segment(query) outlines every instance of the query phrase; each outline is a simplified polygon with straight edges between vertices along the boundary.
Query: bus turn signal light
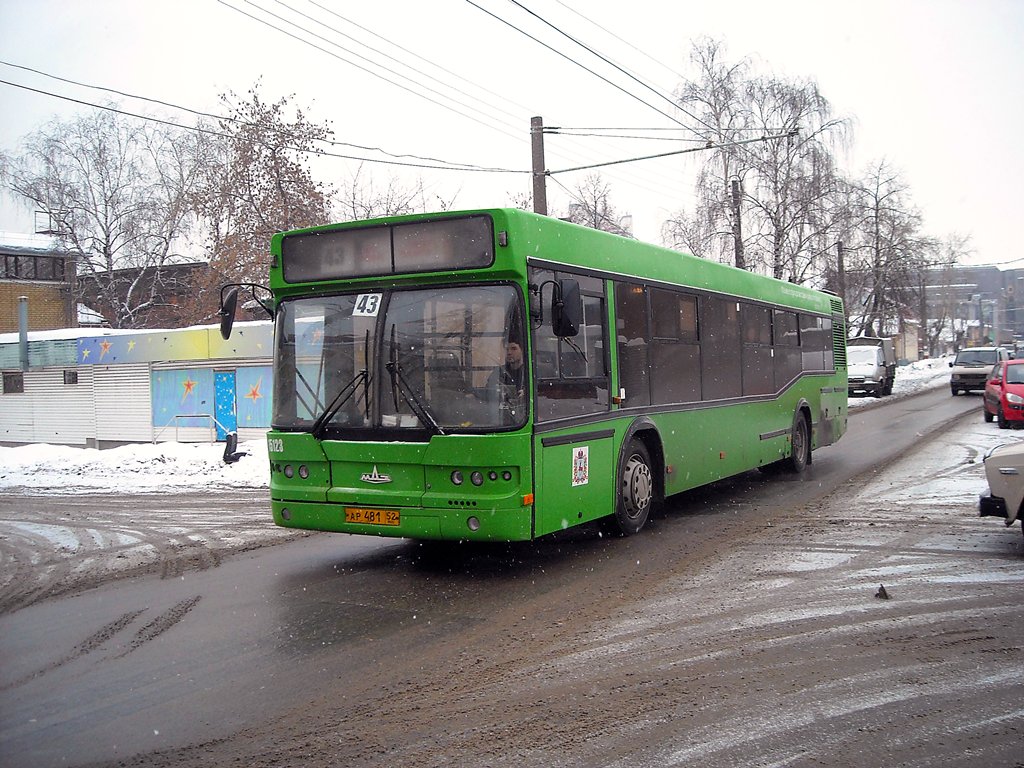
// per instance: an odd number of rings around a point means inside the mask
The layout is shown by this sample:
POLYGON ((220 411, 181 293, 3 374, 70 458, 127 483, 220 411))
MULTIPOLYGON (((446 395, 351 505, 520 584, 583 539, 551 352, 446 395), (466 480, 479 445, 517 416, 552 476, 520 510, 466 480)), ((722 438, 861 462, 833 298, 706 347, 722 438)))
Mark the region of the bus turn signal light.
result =
POLYGON ((534 494, 530 493, 523 496, 523 506, 531 506, 534 502, 534 494))

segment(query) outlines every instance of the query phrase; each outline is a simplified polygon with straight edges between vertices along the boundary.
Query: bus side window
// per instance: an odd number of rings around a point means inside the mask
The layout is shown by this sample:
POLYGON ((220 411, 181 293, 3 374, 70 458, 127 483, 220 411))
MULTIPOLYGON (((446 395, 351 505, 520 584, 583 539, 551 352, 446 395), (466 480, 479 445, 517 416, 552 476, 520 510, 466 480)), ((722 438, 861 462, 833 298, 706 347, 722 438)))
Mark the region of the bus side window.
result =
POLYGON ((774 361, 772 346, 772 312, 768 307, 741 302, 741 317, 743 330, 742 369, 743 392, 744 396, 769 394, 775 391, 774 361))
POLYGON ((544 323, 538 323, 539 312, 533 312, 533 370, 536 382, 537 404, 536 412, 538 420, 553 419, 601 412, 609 409, 608 373, 605 366, 604 343, 606 332, 606 318, 603 281, 592 277, 546 270, 535 270, 530 277, 531 285, 541 285, 543 281, 569 277, 579 280, 583 303, 583 321, 576 336, 568 339, 559 339, 554 334, 548 314, 544 313, 544 323))
POLYGON ((654 336, 651 346, 652 389, 652 399, 655 404, 699 401, 701 397, 700 364, 700 353, 697 316, 697 300, 695 296, 661 289, 651 289, 650 293, 654 336))
POLYGON ((650 362, 649 358, 650 338, 647 297, 647 289, 642 285, 626 283, 615 283, 619 384, 620 388, 625 390, 624 406, 629 407, 651 404, 650 381, 650 362))
POLYGON ((741 341, 738 303, 732 299, 725 299, 712 296, 705 296, 700 299, 702 396, 705 401, 741 396, 743 376, 741 360, 742 346, 741 341))

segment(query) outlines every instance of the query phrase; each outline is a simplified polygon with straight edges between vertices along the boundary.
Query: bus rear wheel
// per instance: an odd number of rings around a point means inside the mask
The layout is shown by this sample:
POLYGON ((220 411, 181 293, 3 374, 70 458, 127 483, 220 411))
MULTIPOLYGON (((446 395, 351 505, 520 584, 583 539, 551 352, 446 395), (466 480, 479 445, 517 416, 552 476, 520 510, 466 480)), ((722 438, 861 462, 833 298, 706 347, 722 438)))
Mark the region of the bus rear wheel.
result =
POLYGON ((793 473, 802 473, 810 462, 811 442, 810 427, 806 416, 803 411, 798 411, 795 417, 791 437, 791 456, 782 464, 786 470, 793 473))
POLYGON ((655 488, 650 455, 644 443, 634 439, 628 443, 620 465, 616 508, 615 513, 609 521, 612 532, 622 535, 632 535, 638 533, 647 521, 654 498, 655 488))

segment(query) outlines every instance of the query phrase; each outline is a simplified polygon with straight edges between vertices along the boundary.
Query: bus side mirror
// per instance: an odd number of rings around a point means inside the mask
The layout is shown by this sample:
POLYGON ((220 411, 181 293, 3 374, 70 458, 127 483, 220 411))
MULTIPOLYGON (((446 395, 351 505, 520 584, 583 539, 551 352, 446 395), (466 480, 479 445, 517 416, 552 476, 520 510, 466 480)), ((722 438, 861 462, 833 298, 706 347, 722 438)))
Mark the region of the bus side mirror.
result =
POLYGON ((559 279, 552 298, 551 315, 552 327, 555 337, 573 337, 577 335, 583 319, 583 305, 578 282, 573 279, 559 279))
POLYGON ((222 338, 226 340, 230 337, 233 325, 237 303, 238 295, 238 286, 224 286, 229 289, 225 295, 223 288, 221 295, 221 306, 219 312, 220 318, 220 330, 222 338))

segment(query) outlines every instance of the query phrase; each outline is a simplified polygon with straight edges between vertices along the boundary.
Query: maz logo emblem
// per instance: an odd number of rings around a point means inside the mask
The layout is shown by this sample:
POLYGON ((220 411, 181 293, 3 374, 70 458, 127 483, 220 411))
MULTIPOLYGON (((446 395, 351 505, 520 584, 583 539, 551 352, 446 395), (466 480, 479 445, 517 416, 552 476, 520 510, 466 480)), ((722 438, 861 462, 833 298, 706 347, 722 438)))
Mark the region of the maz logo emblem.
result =
POLYGON ((364 482, 376 484, 390 483, 392 480, 390 476, 385 474, 379 474, 377 466, 375 464, 371 473, 366 473, 362 474, 360 479, 364 482))

